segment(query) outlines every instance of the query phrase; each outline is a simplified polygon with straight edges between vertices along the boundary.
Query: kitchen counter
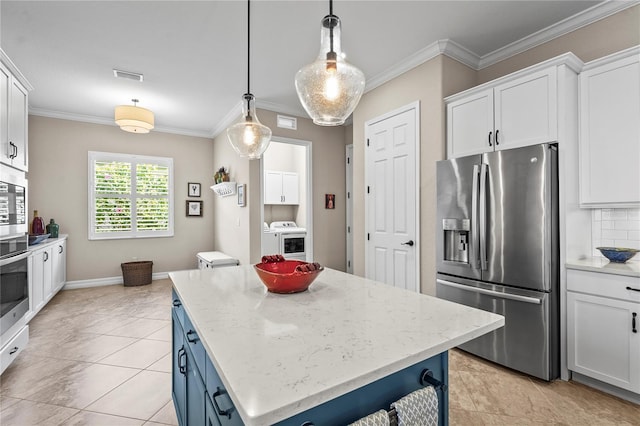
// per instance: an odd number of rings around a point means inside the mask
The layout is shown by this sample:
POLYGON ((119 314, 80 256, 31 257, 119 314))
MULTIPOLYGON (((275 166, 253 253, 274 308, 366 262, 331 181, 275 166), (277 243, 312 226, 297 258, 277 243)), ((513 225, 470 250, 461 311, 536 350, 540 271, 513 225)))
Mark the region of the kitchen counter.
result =
POLYGON ((565 265, 567 269, 572 269, 581 270, 634 277, 640 277, 640 261, 636 261, 635 258, 625 263, 613 263, 602 257, 592 257, 583 259, 567 261, 565 265))
POLYGON ((227 268, 173 272, 169 274, 175 290, 205 349, 245 424, 273 424, 442 353, 460 344, 503 326, 505 321, 502 316, 397 288, 326 268, 306 292, 284 295, 268 293, 250 265, 227 268))
POLYGON ((52 238, 50 237, 37 244, 28 246, 28 251, 32 252, 32 251, 40 249, 59 242, 64 240, 68 238, 68 234, 58 234, 60 235, 56 238, 52 238))

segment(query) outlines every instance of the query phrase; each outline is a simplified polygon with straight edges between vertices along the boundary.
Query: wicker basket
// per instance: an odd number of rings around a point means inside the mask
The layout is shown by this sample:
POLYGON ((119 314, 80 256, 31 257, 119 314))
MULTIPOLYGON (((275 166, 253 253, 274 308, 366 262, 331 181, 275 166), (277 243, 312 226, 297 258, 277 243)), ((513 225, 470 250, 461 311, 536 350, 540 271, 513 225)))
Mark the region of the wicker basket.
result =
POLYGON ((138 286, 150 284, 152 281, 152 271, 153 261, 137 261, 135 262, 130 262, 122 263, 121 265, 123 276, 124 286, 138 286))

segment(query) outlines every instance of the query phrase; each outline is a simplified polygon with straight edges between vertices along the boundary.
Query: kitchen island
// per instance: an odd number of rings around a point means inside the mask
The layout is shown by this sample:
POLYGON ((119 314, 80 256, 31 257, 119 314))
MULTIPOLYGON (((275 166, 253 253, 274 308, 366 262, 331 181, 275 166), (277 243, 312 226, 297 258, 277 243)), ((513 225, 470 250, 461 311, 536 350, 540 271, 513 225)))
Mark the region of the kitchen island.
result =
MULTIPOLYGON (((400 289, 326 268, 306 292, 286 295, 268 293, 250 265, 215 269, 173 272, 169 274, 173 282, 173 395, 180 424, 245 424, 250 425, 301 424, 307 421, 317 424, 346 424, 379 409, 389 409, 388 404, 421 387, 418 375, 427 367, 444 386, 448 383, 447 354, 448 349, 505 325, 502 316, 400 289)), ((440 424, 448 424, 447 387, 439 389, 440 424)))

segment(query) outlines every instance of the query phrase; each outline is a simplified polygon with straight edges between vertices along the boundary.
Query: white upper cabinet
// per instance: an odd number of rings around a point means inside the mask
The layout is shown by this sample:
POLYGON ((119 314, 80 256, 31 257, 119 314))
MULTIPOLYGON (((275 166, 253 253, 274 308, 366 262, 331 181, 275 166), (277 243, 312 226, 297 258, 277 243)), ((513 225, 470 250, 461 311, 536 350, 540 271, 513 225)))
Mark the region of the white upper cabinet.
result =
POLYGON ((299 204, 299 177, 298 173, 293 172, 265 171, 265 177, 264 204, 291 205, 295 205, 299 204))
POLYGON ((19 72, 7 56, 0 49, 0 162, 25 171, 28 169, 28 128, 27 124, 28 116, 28 83, 23 84, 17 76, 19 72))
POLYGON ((580 76, 580 128, 579 143, 580 173, 580 207, 640 207, 640 45, 604 58, 588 63, 580 76))
POLYGON ((495 150, 506 149, 524 146, 557 141, 557 135, 558 107, 556 66, 524 76, 497 86, 494 90, 494 124, 495 128, 494 141, 495 150))
POLYGON ((449 158, 458 157, 482 153, 492 149, 494 121, 494 104, 493 89, 487 89, 451 103, 447 105, 447 135, 449 158))
POLYGON ((560 79, 574 79, 581 64, 572 54, 566 54, 449 97, 445 99, 447 110, 447 158, 455 158, 492 151, 558 141, 559 93, 558 86, 560 79))

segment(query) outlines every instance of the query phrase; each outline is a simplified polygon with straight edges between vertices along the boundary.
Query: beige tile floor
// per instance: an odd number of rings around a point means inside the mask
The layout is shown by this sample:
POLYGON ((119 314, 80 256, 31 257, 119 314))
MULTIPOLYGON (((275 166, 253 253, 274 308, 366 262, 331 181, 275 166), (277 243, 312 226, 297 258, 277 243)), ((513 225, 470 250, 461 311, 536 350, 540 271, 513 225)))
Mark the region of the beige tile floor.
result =
POLYGON ((0 377, 0 426, 53 425, 178 425, 171 399, 171 281, 159 280, 150 285, 137 287, 108 286, 60 292, 30 323, 30 340, 26 349, 0 377))
MULTIPOLYGON (((20 425, 176 425, 177 421, 170 394, 171 349, 170 302, 170 280, 158 280, 147 286, 135 287, 109 286, 60 292, 30 323, 30 345, 0 377, 0 426, 20 425)), ((544 382, 495 365, 454 349, 450 354, 450 425, 521 425, 542 424, 565 425, 640 425, 640 407, 574 382, 544 382)))

